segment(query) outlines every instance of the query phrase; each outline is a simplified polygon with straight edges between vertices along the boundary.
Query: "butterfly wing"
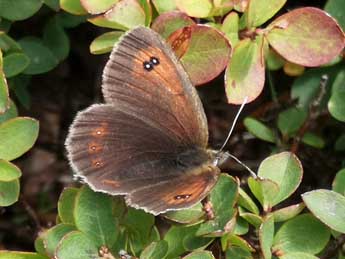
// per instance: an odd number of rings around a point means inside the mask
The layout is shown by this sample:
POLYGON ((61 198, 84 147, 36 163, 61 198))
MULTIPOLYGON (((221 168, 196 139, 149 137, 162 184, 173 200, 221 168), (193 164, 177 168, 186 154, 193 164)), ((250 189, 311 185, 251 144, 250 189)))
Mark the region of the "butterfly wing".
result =
POLYGON ((124 36, 112 53, 104 71, 102 89, 107 103, 92 106, 77 115, 70 129, 66 143, 69 160, 77 175, 84 179, 94 190, 114 194, 126 194, 131 205, 144 208, 157 214, 167 210, 188 207, 205 196, 207 191, 214 185, 214 170, 201 170, 202 166, 211 164, 211 156, 206 150, 208 138, 207 121, 200 101, 195 90, 182 67, 176 59, 170 48, 165 44, 158 34, 147 28, 138 27, 124 36), (174 183, 181 181, 186 176, 190 185, 180 184, 175 193, 179 193, 189 186, 194 186, 192 198, 177 202, 167 198, 173 187, 169 182, 174 183), (153 192, 156 198, 149 201, 136 198, 143 192, 153 192), (152 67, 148 70, 147 63, 152 67), (166 206, 158 205, 157 202, 166 206))

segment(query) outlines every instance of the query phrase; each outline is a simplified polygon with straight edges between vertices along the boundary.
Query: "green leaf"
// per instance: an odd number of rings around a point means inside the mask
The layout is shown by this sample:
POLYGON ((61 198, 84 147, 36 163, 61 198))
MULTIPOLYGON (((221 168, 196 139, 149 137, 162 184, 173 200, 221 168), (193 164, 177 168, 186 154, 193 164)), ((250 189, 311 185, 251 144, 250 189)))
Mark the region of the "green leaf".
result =
POLYGON ((93 54, 103 54, 111 51, 113 48, 115 44, 123 34, 123 32, 117 31, 111 31, 113 32, 108 32, 103 34, 99 36, 93 40, 90 46, 90 52, 93 54))
POLYGON ((12 21, 23 20, 28 18, 35 14, 41 7, 43 3, 42 2, 41 0, 14 0, 16 1, 10 0, 0 0, 0 16, 12 21))
POLYGON ((67 234, 75 230, 75 226, 66 224, 59 224, 47 230, 44 234, 43 241, 46 252, 49 256, 53 257, 58 244, 63 237, 67 234))
POLYGON ((66 235, 65 235, 59 243, 57 248, 55 254, 56 259, 92 259, 99 258, 97 245, 85 234, 81 232, 77 231, 73 231, 66 235))
POLYGON ((293 153, 287 152, 283 152, 278 154, 270 156, 263 161, 260 165, 258 171, 258 176, 273 181, 278 184, 279 188, 279 192, 277 193, 275 198, 272 204, 273 206, 284 200, 290 196, 298 187, 301 182, 303 174, 303 170, 302 165, 298 158, 293 153))
POLYGON ((233 235, 229 235, 228 238, 228 243, 226 247, 238 247, 242 249, 250 252, 254 252, 255 250, 246 240, 239 236, 233 235))
POLYGON ((9 108, 10 104, 9 94, 7 82, 4 74, 2 70, 2 54, 0 50, 0 116, 6 112, 9 108))
POLYGON ((266 218, 265 218, 259 230, 259 239, 261 248, 264 258, 265 259, 270 259, 272 258, 271 247, 273 243, 274 235, 274 217, 270 216, 266 218))
POLYGON ((5 182, 12 181, 19 178, 21 175, 21 170, 15 165, 5 160, 0 159, 0 181, 5 182))
POLYGON ((273 181, 269 179, 263 179, 259 178, 255 179, 251 177, 248 180, 248 185, 250 189, 254 195, 256 197, 263 207, 264 211, 269 211, 272 207, 277 196, 280 190, 278 184, 273 181))
POLYGON ((4 57, 3 61, 4 65, 3 69, 6 76, 8 78, 12 77, 20 73, 26 69, 30 62, 30 60, 24 53, 16 52, 12 52, 4 57))
POLYGON ((302 259, 317 259, 320 257, 317 257, 311 254, 299 252, 294 252, 296 253, 290 253, 280 256, 279 259, 297 259, 295 258, 302 259))
MULTIPOLYGON (((339 136, 335 143, 334 148, 337 151, 344 151, 345 149, 345 134, 341 134, 343 135, 339 136)), ((1 120, 1 115, 0 117, 0 122, 1 120)))
POLYGON ((316 190, 305 193, 302 196, 303 200, 310 211, 320 220, 332 229, 345 234, 345 197, 342 195, 336 192, 328 190, 324 190, 320 189, 321 190, 316 190))
POLYGON ((235 217, 236 211, 234 207, 238 194, 238 184, 235 179, 230 176, 225 174, 221 174, 218 180, 216 185, 213 189, 210 194, 210 202, 213 207, 213 211, 215 216, 214 219, 209 220, 200 225, 200 227, 197 232, 197 235, 210 236, 217 236, 221 235, 230 231, 228 227, 229 222, 235 217))
POLYGON ((151 243, 151 244, 144 249, 140 256, 140 259, 160 259, 164 258, 167 253, 168 249, 168 245, 166 241, 164 240, 159 240, 161 241, 151 243))
POLYGON ((175 52, 182 51, 178 48, 185 48, 184 44, 180 44, 182 38, 184 42, 188 42, 187 49, 183 54, 180 60, 194 85, 199 85, 210 81, 219 75, 226 67, 231 51, 231 47, 224 35, 217 30, 211 27, 203 25, 192 25, 178 30, 170 36, 168 42, 172 45, 175 52), (176 48, 173 46, 179 46, 176 48))
POLYGON ((152 25, 151 28, 160 34, 163 38, 167 39, 172 33, 184 27, 195 24, 195 22, 186 14, 181 12, 173 11, 175 12, 170 12, 164 13, 159 16, 154 20, 152 25))
POLYGON ((6 52, 10 50, 16 51, 20 51, 21 49, 20 45, 12 38, 6 34, 4 33, 0 33, 0 49, 6 52))
POLYGON ((0 259, 48 259, 48 257, 46 256, 35 253, 28 252, 6 251, 2 250, 4 251, 0 251, 0 259))
POLYGON ((239 188, 239 197, 237 203, 244 208, 245 208, 251 212, 258 215, 259 214, 259 210, 254 202, 246 192, 244 192, 242 188, 239 188))
POLYGON ((303 124, 307 117, 307 112, 299 108, 293 107, 292 108, 288 108, 288 109, 279 113, 277 125, 279 129, 284 136, 291 136, 297 132, 303 124))
POLYGON ((263 47, 264 41, 262 36, 259 36, 254 42, 249 39, 241 40, 236 46, 233 52, 232 57, 230 60, 225 73, 226 94, 229 103, 234 104, 242 104, 245 97, 248 97, 248 102, 255 100, 259 96, 263 89, 265 77, 265 70, 263 58, 263 47))
POLYGON ((97 16, 98 17, 87 19, 92 23, 98 26, 116 29, 124 30, 131 29, 140 25, 145 25, 146 18, 145 13, 142 7, 137 0, 122 0, 113 6, 111 10, 107 12, 103 15, 97 16))
POLYGON ((226 252, 226 259, 253 259, 253 258, 250 252, 246 250, 239 247, 230 247, 226 252))
POLYGON ((325 144, 325 143, 324 139, 317 135, 310 132, 306 132, 303 136, 302 139, 302 141, 305 145, 306 144, 315 148, 319 148, 320 149, 324 148, 325 144))
POLYGON ((273 71, 278 70, 282 68, 286 61, 275 51, 271 48, 269 48, 267 52, 264 54, 266 54, 265 57, 266 65, 268 69, 273 71))
POLYGON ((118 0, 101 0, 103 1, 95 0, 80 0, 81 4, 85 10, 87 10, 88 13, 93 14, 99 14, 105 12, 111 8, 112 6, 118 2, 118 0))
POLYGON ((58 18, 56 16, 52 18, 46 23, 46 24, 43 31, 43 41, 45 45, 46 46, 50 49, 57 59, 58 61, 62 61, 63 60, 68 56, 70 48, 70 44, 69 39, 65 31, 60 23, 58 18))
POLYGON ((256 0, 254 1, 249 1, 249 3, 247 9, 247 16, 246 14, 247 22, 247 28, 257 27, 261 25, 267 21, 271 18, 283 7, 286 2, 286 0, 256 0))
POLYGON ((60 25, 65 28, 74 28, 81 24, 85 22, 87 18, 86 16, 78 16, 74 15, 64 12, 59 12, 56 17, 59 21, 60 25))
POLYGON ((194 252, 188 255, 183 257, 182 259, 215 259, 215 258, 210 251, 198 251, 194 252))
POLYGON ((343 195, 345 195, 345 168, 337 172, 337 173, 333 181, 332 186, 332 190, 343 195))
MULTIPOLYGON (((274 239, 273 254, 286 254, 294 252, 303 252, 312 254, 316 254, 323 250, 327 244, 330 238, 330 230, 316 218, 310 214, 302 214, 290 220, 283 224, 276 234, 274 239)), ((317 204, 323 204, 320 199, 317 204)))
POLYGON ((272 129, 271 129, 261 122, 255 119, 256 118, 246 117, 243 122, 248 131, 253 135, 263 140, 268 142, 275 143, 276 141, 276 137, 272 129))
POLYGON ((39 38, 29 37, 25 37, 18 41, 22 48, 25 54, 30 58, 30 62, 29 66, 25 69, 23 73, 31 75, 45 73, 53 69, 58 63, 57 59, 49 48, 45 46, 43 42, 39 38))
POLYGON ((68 224, 75 224, 74 215, 75 203, 77 194, 79 190, 80 189, 68 187, 70 188, 65 188, 61 194, 58 201, 58 214, 62 222, 68 224))
POLYGON ((209 0, 176 0, 175 2, 177 7, 180 11, 184 12, 189 16, 201 18, 204 18, 209 16, 212 10, 213 6, 211 1, 209 0))
POLYGON ((77 195, 75 203, 74 215, 75 219, 75 224, 79 230, 88 235, 98 247, 104 245, 108 247, 112 247, 115 244, 119 231, 117 219, 114 218, 112 214, 112 202, 111 197, 105 194, 101 193, 97 193, 93 191, 86 186, 83 186, 77 195))
POLYGON ((29 75, 20 74, 15 77, 9 79, 9 85, 11 89, 15 94, 17 98, 21 105, 22 105, 27 109, 29 109, 31 105, 31 97, 28 88, 29 85, 31 80, 31 76, 29 75))
POLYGON ((239 17, 237 13, 235 12, 230 12, 225 18, 221 26, 221 31, 224 32, 227 38, 230 42, 232 47, 236 46, 237 42, 238 44, 239 38, 238 32, 239 30, 239 17))
POLYGON ((17 107, 16 106, 12 100, 10 100, 10 105, 9 110, 8 108, 4 114, 0 114, 0 124, 3 123, 3 122, 13 118, 17 117, 18 115, 17 107))
POLYGON ((345 101, 344 103, 345 95, 345 86, 344 82, 345 78, 345 69, 341 70, 336 77, 332 87, 332 94, 329 100, 328 105, 328 109, 332 116, 338 120, 344 122, 345 122, 345 101))
POLYGON ((82 15, 87 14, 86 10, 83 8, 80 2, 80 0, 60 0, 60 7, 67 12, 76 15, 82 15))
POLYGON ((176 222, 182 224, 194 224, 202 222, 204 220, 205 212, 203 211, 201 203, 196 204, 190 208, 182 210, 174 211, 170 211, 164 214, 163 216, 168 219, 176 222))
POLYGON ((342 31, 332 17, 320 9, 312 7, 306 7, 293 10, 279 17, 269 25, 267 36, 269 43, 279 54, 289 61, 293 63, 305 66, 319 66, 327 63, 333 60, 341 51, 344 47, 344 36, 342 31))
POLYGON ((154 6, 160 15, 161 14, 167 12, 173 11, 176 10, 176 5, 175 1, 157 0, 152 0, 152 2, 154 6))
MULTIPOLYGON (((16 180, 8 181, 0 181, 0 206, 9 206, 18 201, 19 196, 19 192, 20 188, 19 179, 14 179, 16 180)), ((1 259, 1 255, 0 257, 1 259)))
POLYGON ((325 11, 329 13, 332 17, 336 19, 343 29, 344 31, 345 29, 345 18, 343 10, 345 10, 345 2, 342 0, 328 0, 324 8, 325 11))
POLYGON ((60 10, 60 5, 59 0, 43 0, 44 4, 51 8, 53 10, 57 12, 60 10))
POLYGON ((31 148, 35 142, 38 136, 39 127, 39 123, 35 119, 23 117, 17 117, 0 124, 0 140, 1 138, 0 147, 0 158, 7 160, 12 160, 21 156, 31 148))
POLYGON ((302 212, 305 207, 304 203, 301 203, 293 205, 283 208, 282 208, 271 213, 274 217, 274 221, 276 222, 279 222, 286 221, 297 216, 300 212, 302 212))
POLYGON ((249 230, 249 226, 248 222, 244 219, 240 217, 237 217, 236 222, 236 224, 233 231, 233 234, 238 235, 245 235, 249 230))
POLYGON ((245 212, 241 212, 241 210, 239 214, 240 216, 240 217, 247 221, 249 223, 256 228, 256 229, 260 227, 260 226, 263 222, 263 220, 259 215, 251 213, 245 212))

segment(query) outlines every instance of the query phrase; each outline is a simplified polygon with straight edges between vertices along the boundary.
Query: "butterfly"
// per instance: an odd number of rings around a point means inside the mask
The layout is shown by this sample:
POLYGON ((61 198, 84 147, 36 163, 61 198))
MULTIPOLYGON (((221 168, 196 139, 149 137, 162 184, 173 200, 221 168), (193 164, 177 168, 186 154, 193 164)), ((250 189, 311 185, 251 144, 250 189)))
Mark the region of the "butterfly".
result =
POLYGON ((103 73, 102 90, 105 100, 105 104, 95 104, 78 113, 71 126, 66 141, 66 147, 70 163, 75 173, 95 191, 102 192, 112 195, 124 195, 128 205, 156 215, 169 211, 188 208, 205 198, 215 185, 220 174, 219 163, 222 153, 207 148, 208 140, 208 129, 206 116, 200 99, 186 72, 168 44, 153 30, 143 27, 137 27, 124 35, 113 49, 103 73))

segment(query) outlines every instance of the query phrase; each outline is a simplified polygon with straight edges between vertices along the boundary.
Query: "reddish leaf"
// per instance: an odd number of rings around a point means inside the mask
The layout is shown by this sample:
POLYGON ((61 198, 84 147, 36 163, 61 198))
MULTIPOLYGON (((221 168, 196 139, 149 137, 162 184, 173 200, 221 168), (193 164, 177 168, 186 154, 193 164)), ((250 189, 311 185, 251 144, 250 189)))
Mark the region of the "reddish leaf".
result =
POLYGON ((156 18, 153 23, 151 27, 152 29, 156 31, 162 36, 165 38, 167 38, 175 31, 186 26, 192 25, 196 23, 186 14, 182 12, 176 11, 171 11, 173 12, 168 12, 164 13, 156 18))
POLYGON ((178 9, 188 14, 189 16, 203 18, 210 16, 211 12, 213 8, 213 5, 211 0, 175 0, 176 5, 178 9))
POLYGON ((234 50, 233 55, 230 61, 225 74, 226 92, 229 103, 236 104, 241 104, 246 97, 248 97, 248 102, 255 100, 259 96, 263 89, 265 77, 265 69, 263 57, 263 47, 264 41, 263 37, 258 37, 254 42, 249 39, 245 39, 238 43, 234 50))
POLYGON ((211 27, 203 25, 192 25, 178 30, 169 37, 168 41, 176 52, 181 56, 181 52, 184 53, 181 58, 182 63, 190 77, 194 85, 200 85, 212 80, 222 72, 226 66, 231 52, 231 47, 228 41, 221 32, 211 27))
POLYGON ((341 29, 334 19, 322 10, 311 7, 302 8, 296 9, 286 14, 281 16, 270 24, 268 28, 267 38, 271 46, 282 56, 290 62, 305 66, 319 66, 327 63, 334 59, 341 51, 344 47, 344 35, 341 29))

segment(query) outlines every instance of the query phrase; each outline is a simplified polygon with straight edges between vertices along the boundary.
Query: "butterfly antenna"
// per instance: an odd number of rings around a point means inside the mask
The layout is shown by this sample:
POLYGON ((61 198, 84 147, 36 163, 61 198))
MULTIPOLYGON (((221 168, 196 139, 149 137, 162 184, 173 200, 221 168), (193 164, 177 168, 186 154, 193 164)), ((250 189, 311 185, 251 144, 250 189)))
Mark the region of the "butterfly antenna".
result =
POLYGON ((219 152, 221 152, 224 148, 229 140, 234 129, 240 114, 242 111, 246 103, 247 103, 248 97, 246 96, 243 101, 238 111, 232 124, 231 128, 225 141, 221 148, 220 148, 219 152))

